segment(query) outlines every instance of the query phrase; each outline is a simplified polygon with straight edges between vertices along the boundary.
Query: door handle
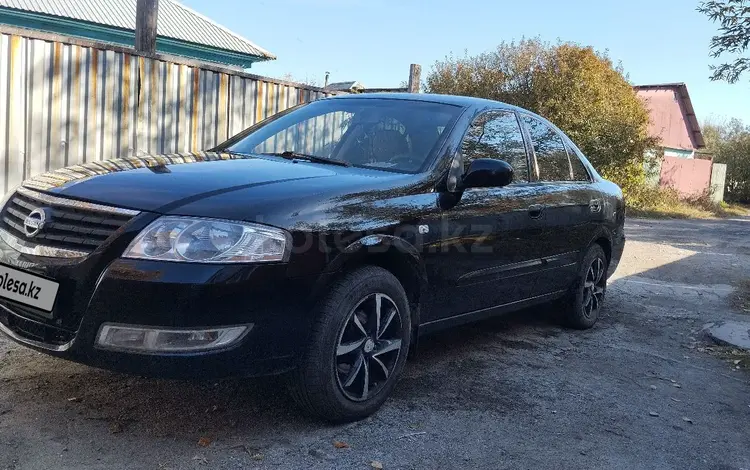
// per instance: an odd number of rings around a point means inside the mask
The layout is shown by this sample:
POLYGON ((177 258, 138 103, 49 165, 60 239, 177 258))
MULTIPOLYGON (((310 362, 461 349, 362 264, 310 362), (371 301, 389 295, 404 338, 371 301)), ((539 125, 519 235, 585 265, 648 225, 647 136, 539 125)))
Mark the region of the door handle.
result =
POLYGON ((592 213, 596 213, 600 212, 602 207, 602 203, 601 199, 592 199, 590 202, 589 206, 590 210, 592 213))
POLYGON ((528 212, 530 217, 535 219, 540 217, 541 216, 545 206, 540 204, 533 204, 528 207, 528 212))

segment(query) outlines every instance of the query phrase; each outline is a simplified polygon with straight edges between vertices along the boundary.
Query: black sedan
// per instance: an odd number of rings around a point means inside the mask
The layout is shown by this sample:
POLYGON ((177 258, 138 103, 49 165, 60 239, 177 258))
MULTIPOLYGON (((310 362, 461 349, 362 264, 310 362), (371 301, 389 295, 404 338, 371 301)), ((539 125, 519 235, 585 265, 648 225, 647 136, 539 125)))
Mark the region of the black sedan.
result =
POLYGON ((624 249, 624 207, 621 189, 601 177, 573 142, 548 121, 526 110, 488 100, 436 95, 376 94, 337 97, 298 106, 257 124, 209 152, 111 160, 69 167, 31 178, 0 202, 0 331, 21 344, 49 354, 103 368, 161 377, 210 377, 237 375, 287 374, 292 393, 305 410, 332 421, 356 420, 375 412, 389 396, 419 335, 545 302, 557 302, 562 321, 575 328, 590 328, 597 321, 609 278, 624 249))

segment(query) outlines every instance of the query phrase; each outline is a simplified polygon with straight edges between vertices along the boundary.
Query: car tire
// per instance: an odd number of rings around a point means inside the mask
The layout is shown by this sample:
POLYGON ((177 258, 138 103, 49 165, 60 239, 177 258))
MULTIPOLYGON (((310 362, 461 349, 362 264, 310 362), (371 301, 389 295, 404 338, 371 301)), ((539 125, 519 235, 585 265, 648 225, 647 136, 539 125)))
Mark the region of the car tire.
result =
POLYGON ((564 320, 567 326, 577 329, 589 329, 597 322, 606 292, 608 261, 603 249, 599 244, 593 244, 588 249, 580 266, 580 270, 576 283, 567 298, 566 302, 564 320))
POLYGON ((328 293, 317 305, 309 342, 298 367, 290 376, 290 388, 293 397, 303 410, 312 415, 333 422, 347 422, 362 419, 377 411, 391 394, 403 369, 409 349, 411 334, 411 317, 408 299, 403 287, 395 276, 385 269, 374 266, 365 266, 347 273, 333 284, 328 293))

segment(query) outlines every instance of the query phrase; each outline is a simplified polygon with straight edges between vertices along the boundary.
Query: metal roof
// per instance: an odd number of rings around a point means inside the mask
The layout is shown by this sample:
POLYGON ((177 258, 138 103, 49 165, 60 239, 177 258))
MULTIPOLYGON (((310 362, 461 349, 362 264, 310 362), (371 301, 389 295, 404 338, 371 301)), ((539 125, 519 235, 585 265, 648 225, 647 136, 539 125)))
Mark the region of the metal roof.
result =
POLYGON ((685 83, 680 82, 678 83, 669 83, 645 85, 637 85, 633 87, 635 91, 642 90, 673 90, 677 95, 684 110, 688 125, 690 126, 690 135, 697 149, 705 148, 705 141, 685 83))
MULTIPOLYGON (((159 0, 157 34, 161 36, 240 53, 271 59, 276 59, 274 55, 237 34, 174 0, 159 0)), ((20 10, 61 17, 130 30, 135 30, 137 0, 0 0, 0 6, 20 10)))
POLYGON ((365 88, 360 82, 356 81, 348 81, 344 82, 336 82, 328 84, 325 88, 336 91, 352 91, 361 90, 365 88))

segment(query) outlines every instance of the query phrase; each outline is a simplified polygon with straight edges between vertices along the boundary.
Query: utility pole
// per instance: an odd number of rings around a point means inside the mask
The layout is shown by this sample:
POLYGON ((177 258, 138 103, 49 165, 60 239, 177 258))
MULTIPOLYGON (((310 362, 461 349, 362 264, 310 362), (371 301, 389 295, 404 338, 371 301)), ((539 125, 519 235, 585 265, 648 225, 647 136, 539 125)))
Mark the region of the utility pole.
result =
POLYGON ((137 0, 136 22, 135 35, 135 45, 136 51, 152 55, 156 52, 157 23, 158 13, 158 0, 137 0))
POLYGON ((421 71, 421 66, 417 64, 411 64, 408 84, 408 93, 419 93, 420 89, 421 71))

